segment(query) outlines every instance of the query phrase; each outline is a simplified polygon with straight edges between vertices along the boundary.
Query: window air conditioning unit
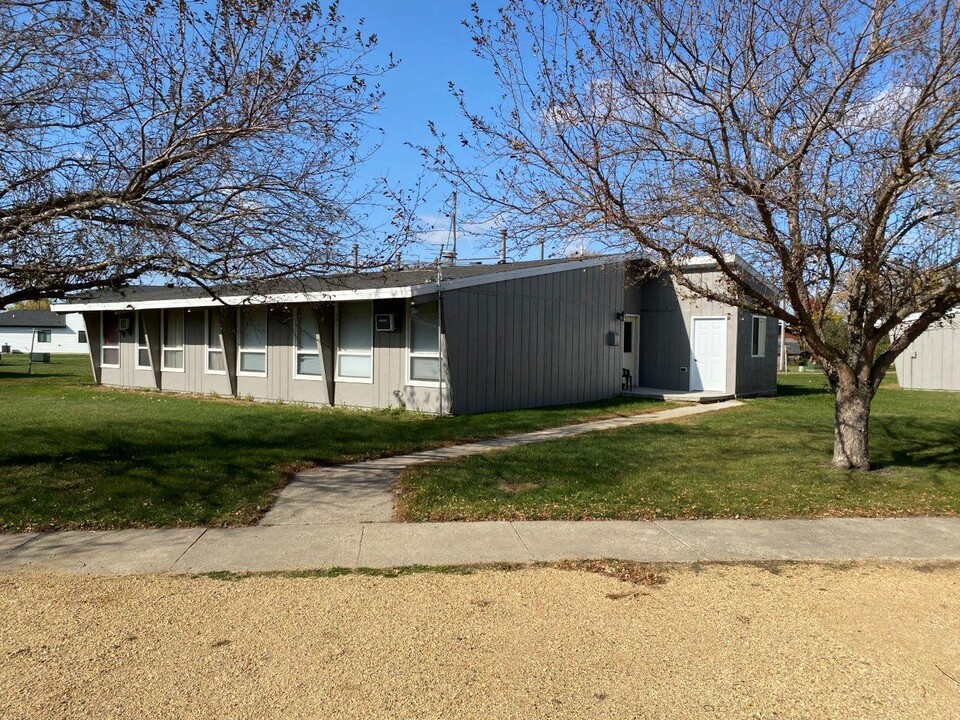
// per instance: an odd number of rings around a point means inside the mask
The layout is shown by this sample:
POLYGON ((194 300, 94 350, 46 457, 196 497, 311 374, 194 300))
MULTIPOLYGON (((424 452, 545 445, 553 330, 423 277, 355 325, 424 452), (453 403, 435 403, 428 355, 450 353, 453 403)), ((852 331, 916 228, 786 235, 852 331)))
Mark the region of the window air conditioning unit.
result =
POLYGON ((394 332, 397 328, 397 318, 396 314, 375 314, 375 327, 377 332, 394 332))
POLYGON ((120 317, 118 321, 118 327, 121 332, 126 332, 130 330, 131 326, 131 319, 128 317, 120 317))

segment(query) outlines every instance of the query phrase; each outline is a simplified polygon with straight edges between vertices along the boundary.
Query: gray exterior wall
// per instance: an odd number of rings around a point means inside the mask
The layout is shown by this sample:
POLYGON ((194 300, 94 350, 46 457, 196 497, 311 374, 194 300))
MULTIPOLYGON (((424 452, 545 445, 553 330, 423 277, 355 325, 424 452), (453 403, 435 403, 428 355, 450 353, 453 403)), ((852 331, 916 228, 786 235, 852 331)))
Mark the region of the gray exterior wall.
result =
MULTIPOLYGON (((237 372, 236 328, 240 309, 184 311, 184 371, 162 369, 162 313, 158 310, 140 311, 144 320, 151 357, 151 369, 137 368, 136 313, 119 313, 130 318, 130 329, 120 333, 120 368, 100 367, 100 313, 85 313, 90 333, 91 360, 96 380, 106 385, 162 390, 174 392, 227 395, 269 401, 280 400, 315 405, 330 405, 332 391, 334 404, 347 407, 374 408, 395 407, 433 413, 440 412, 439 389, 435 383, 410 383, 407 379, 407 337, 409 301, 401 300, 373 301, 373 313, 391 313, 397 315, 398 327, 395 332, 373 332, 373 381, 336 380, 335 308, 331 302, 322 306, 302 305, 318 314, 323 375, 313 380, 294 377, 293 312, 291 307, 273 307, 268 310, 267 331, 267 375, 259 376, 237 372), (207 372, 206 312, 220 312, 227 373, 207 372)), ((435 297, 418 298, 416 302, 435 301, 435 297)), ((443 410, 450 411, 448 399, 443 410)))
POLYGON ((460 414, 583 402, 616 396, 620 392, 622 347, 609 344, 609 334, 622 331, 615 314, 623 308, 624 271, 620 263, 497 282, 443 293, 443 308, 453 411, 460 414))
POLYGON ((945 320, 933 325, 918 337, 895 361, 898 382, 903 388, 912 389, 943 390, 960 391, 960 316, 951 320, 945 320))
POLYGON ((740 397, 774 395, 777 389, 777 370, 779 347, 779 325, 777 319, 768 317, 766 321, 766 337, 763 357, 753 357, 752 352, 753 314, 743 310, 738 310, 736 365, 736 395, 740 397))

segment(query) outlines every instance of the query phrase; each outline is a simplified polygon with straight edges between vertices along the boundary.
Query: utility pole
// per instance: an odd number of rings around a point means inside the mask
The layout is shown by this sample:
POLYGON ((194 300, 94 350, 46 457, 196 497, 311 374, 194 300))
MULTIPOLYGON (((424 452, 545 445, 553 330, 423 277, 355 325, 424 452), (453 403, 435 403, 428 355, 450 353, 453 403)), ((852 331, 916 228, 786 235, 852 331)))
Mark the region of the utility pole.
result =
POLYGON ((457 255, 457 191, 454 189, 452 193, 452 247, 451 251, 453 263, 456 263, 457 255))

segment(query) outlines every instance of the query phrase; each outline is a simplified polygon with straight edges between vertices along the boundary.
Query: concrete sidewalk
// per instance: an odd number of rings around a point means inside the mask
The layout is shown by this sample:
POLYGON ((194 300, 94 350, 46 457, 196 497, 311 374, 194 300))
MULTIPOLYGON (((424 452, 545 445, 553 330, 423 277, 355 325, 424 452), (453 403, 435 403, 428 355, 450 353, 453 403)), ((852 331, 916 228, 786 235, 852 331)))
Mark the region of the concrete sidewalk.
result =
POLYGON ((785 560, 804 561, 910 560, 931 561, 960 561, 960 518, 852 519, 792 520, 612 521, 572 522, 555 521, 397 524, 327 524, 220 529, 135 530, 12 535, 0 536, 0 570, 51 570, 96 574, 233 572, 351 567, 381 567, 489 563, 526 563, 581 558, 613 558, 649 562, 745 561, 785 560))

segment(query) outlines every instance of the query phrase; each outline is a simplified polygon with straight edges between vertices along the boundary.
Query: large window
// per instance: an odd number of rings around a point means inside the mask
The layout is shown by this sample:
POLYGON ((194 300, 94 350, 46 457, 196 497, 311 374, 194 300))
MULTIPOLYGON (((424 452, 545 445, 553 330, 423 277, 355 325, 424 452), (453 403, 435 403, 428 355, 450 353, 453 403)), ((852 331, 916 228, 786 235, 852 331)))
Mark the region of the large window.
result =
POLYGON ((337 378, 349 381, 372 381, 372 347, 373 341, 372 302, 349 302, 340 304, 339 309, 338 338, 337 378))
POLYGON ((120 344, 119 317, 114 313, 105 312, 102 316, 101 331, 101 366, 119 368, 120 366, 120 344))
POLYGON ((217 310, 208 310, 206 320, 206 372, 213 374, 226 374, 226 367, 222 336, 221 311, 217 310))
POLYGON ((147 335, 144 320, 142 314, 137 313, 137 358, 136 367, 140 369, 150 369, 152 365, 147 335))
POLYGON ((52 335, 50 330, 37 330, 37 343, 50 343, 52 335))
POLYGON ((163 311, 162 356, 162 370, 184 371, 184 311, 180 309, 163 311))
POLYGON ((240 317, 238 339, 239 367, 238 372, 242 374, 262 376, 267 375, 267 340, 268 318, 266 310, 257 308, 245 308, 240 310, 240 317))
POLYGON ((410 330, 409 377, 412 382, 424 382, 437 383, 440 379, 440 347, 438 305, 436 301, 412 306, 410 312, 410 330))
POLYGON ((322 366, 318 341, 318 330, 317 315, 312 308, 297 308, 295 312, 295 357, 294 376, 313 380, 322 376, 322 366))
POLYGON ((753 357, 764 357, 766 345, 766 330, 767 318, 762 316, 753 316, 752 321, 752 326, 751 353, 753 357))

